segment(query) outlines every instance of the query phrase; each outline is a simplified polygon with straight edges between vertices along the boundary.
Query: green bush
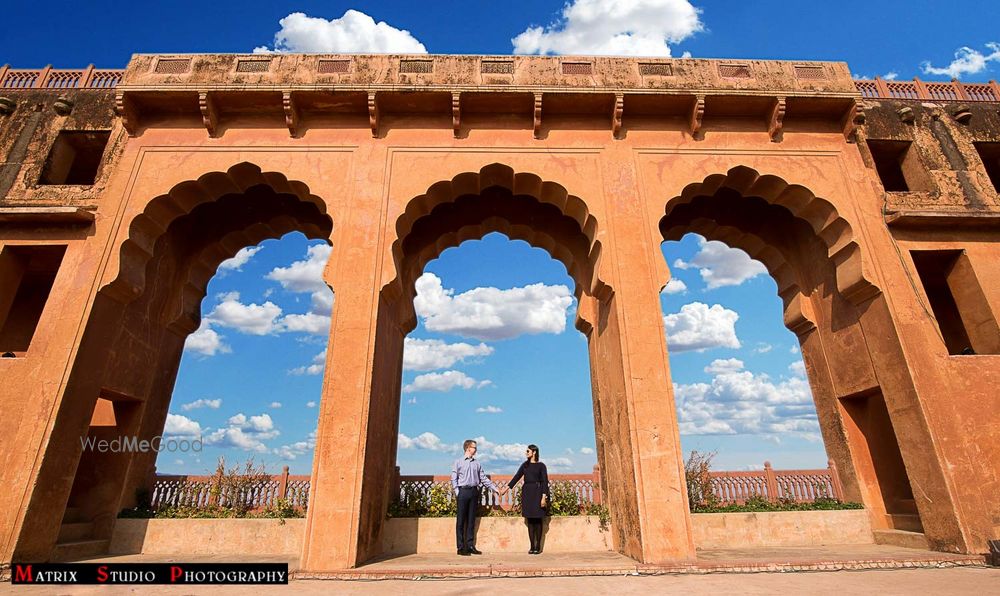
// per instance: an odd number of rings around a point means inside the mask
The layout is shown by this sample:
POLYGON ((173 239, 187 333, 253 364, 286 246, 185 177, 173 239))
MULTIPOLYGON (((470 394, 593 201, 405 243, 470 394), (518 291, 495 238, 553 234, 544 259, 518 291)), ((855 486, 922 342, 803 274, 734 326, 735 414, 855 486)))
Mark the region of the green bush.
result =
POLYGON ((548 511, 550 515, 556 516, 579 515, 582 510, 579 496, 570 483, 566 482, 552 482, 550 485, 551 501, 548 507, 548 511))

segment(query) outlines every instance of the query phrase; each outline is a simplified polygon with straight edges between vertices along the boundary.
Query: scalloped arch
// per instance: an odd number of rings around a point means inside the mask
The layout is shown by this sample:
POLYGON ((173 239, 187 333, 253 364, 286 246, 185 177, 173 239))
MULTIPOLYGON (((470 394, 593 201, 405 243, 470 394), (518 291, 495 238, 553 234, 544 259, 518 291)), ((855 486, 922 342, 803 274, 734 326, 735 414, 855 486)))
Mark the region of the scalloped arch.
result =
POLYGON ((761 174, 748 166, 736 166, 724 174, 709 175, 703 181, 686 186, 679 195, 668 201, 659 225, 662 234, 668 229, 676 231, 670 220, 672 213, 680 206, 689 204, 699 197, 710 197, 722 189, 729 189, 744 197, 758 197, 769 204, 786 208, 795 218, 806 222, 826 248, 827 256, 835 265, 837 286, 842 295, 855 305, 862 303, 882 292, 872 281, 867 261, 856 239, 851 225, 828 200, 818 197, 806 187, 788 183, 778 176, 761 174))
POLYGON ((517 173, 509 166, 497 162, 483 167, 479 172, 463 172, 450 179, 432 184, 425 193, 410 200, 395 223, 396 239, 391 246, 398 277, 390 283, 402 283, 408 286, 416 279, 409 279, 445 249, 493 231, 499 231, 515 239, 525 240, 534 246, 544 249, 564 264, 578 286, 578 291, 596 295, 608 287, 598 278, 597 269, 601 248, 597 236, 598 223, 583 200, 571 194, 560 184, 545 180, 533 173, 517 173), (514 224, 498 217, 488 218, 477 225, 465 226, 445 233, 433 245, 425 247, 416 254, 404 255, 403 244, 414 228, 418 220, 428 215, 438 206, 455 202, 461 197, 481 194, 488 189, 505 189, 513 196, 529 196, 539 203, 554 206, 560 214, 575 221, 581 234, 585 237, 587 246, 585 259, 576 258, 572 252, 544 230, 525 225, 514 224))
MULTIPOLYGON (((124 303, 130 302, 142 294, 146 285, 146 265, 153 258, 157 244, 174 221, 190 213, 200 205, 213 202, 226 195, 243 193, 256 186, 266 186, 275 193, 295 196, 299 201, 314 205, 332 229, 332 219, 327 212, 326 203, 316 195, 311 194, 309 187, 303 182, 288 179, 280 172, 263 172, 260 167, 249 162, 242 162, 234 165, 224 172, 209 172, 194 180, 178 183, 165 194, 155 197, 130 223, 127 237, 121 245, 118 275, 103 289, 107 294, 124 303)), ((228 238, 230 245, 255 238, 258 242, 277 233, 266 226, 255 231, 248 229, 246 238, 228 238)), ((286 229, 289 222, 277 218, 276 223, 280 229, 286 229)), ((295 229, 303 226, 302 222, 291 222, 295 229)), ((226 248, 234 253, 244 245, 233 249, 231 245, 226 248)))

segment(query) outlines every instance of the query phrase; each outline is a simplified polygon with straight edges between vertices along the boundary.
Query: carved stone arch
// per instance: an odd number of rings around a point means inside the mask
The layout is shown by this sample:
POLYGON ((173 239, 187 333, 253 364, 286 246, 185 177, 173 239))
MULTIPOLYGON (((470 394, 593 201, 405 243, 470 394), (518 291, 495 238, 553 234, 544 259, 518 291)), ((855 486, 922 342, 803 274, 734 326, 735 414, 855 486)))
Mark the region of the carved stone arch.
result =
MULTIPOLYGON (((612 290, 598 275, 602 244, 597 239, 598 223, 583 200, 571 194, 562 186, 531 173, 516 173, 508 166, 494 162, 477 172, 460 173, 451 179, 432 184, 425 193, 411 200, 395 222, 396 238, 391 247, 397 276, 383 288, 383 295, 408 311, 412 311, 413 285, 427 263, 448 248, 456 246, 467 240, 480 238, 491 232, 500 232, 515 240, 523 240, 535 247, 544 249, 554 258, 563 263, 576 285, 575 292, 578 299, 584 295, 606 297, 612 290), (415 249, 410 244, 418 229, 419 222, 436 211, 444 218, 449 209, 457 211, 469 201, 484 201, 483 196, 502 192, 513 200, 523 201, 522 208, 540 218, 547 217, 559 225, 551 226, 537 224, 527 217, 520 220, 501 213, 484 217, 472 223, 463 223, 452 228, 442 228, 433 243, 426 243, 415 249), (573 247, 566 243, 569 236, 575 241, 573 247)), ((416 324, 414 313, 409 312, 402 320, 405 328, 416 324)))
POLYGON ((163 237, 173 222, 190 213, 199 206, 216 201, 224 196, 242 194, 254 187, 265 186, 277 194, 294 196, 301 202, 313 205, 328 221, 332 230, 332 220, 327 213, 326 202, 311 193, 307 185, 299 181, 289 180, 280 172, 263 172, 259 166, 248 162, 241 162, 231 167, 225 172, 212 172, 204 174, 195 180, 178 183, 166 193, 151 200, 140 214, 131 221, 127 237, 121 245, 119 269, 115 278, 101 291, 122 303, 129 303, 142 294, 146 285, 146 266, 155 253, 157 244, 163 237))
POLYGON ((660 222, 661 229, 670 224, 671 215, 680 207, 691 203, 699 197, 711 197, 724 188, 746 198, 757 197, 769 204, 785 208, 796 218, 807 223, 826 248, 826 255, 835 265, 838 291, 853 304, 858 305, 881 293, 880 289, 874 284, 867 261, 856 239, 851 225, 828 200, 818 197, 806 187, 789 183, 777 176, 760 174, 754 169, 744 166, 736 166, 724 174, 714 174, 706 177, 703 181, 686 186, 680 194, 667 202, 664 215, 660 222))

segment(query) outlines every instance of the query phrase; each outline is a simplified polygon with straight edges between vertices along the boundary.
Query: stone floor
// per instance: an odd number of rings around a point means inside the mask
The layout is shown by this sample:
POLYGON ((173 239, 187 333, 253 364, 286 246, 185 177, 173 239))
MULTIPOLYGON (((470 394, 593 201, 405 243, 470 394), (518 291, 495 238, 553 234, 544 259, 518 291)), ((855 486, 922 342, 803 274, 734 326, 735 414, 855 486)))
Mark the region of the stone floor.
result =
POLYGON ((835 594, 839 596, 870 595, 888 596, 922 594, 968 594, 978 596, 1000 595, 1000 568, 957 567, 940 569, 899 569, 816 573, 800 572, 737 574, 577 577, 439 579, 368 581, 348 581, 298 580, 286 586, 142 586, 128 587, 106 586, 20 586, 0 585, 0 594, 64 594, 78 596, 105 596, 111 594, 164 595, 175 594, 217 596, 256 594, 339 594, 353 596, 404 594, 408 596, 442 596, 496 592, 507 595, 579 596, 583 594, 614 594, 618 596, 659 594, 740 595, 756 596, 766 594, 835 594))

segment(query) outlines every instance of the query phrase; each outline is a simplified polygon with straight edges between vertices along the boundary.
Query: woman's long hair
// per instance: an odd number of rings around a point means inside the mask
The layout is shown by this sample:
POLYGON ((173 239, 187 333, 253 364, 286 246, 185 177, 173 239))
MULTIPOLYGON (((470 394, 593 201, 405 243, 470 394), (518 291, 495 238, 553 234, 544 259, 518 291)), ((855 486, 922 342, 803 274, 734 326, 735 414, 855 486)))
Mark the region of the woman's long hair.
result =
POLYGON ((540 455, 538 447, 534 444, 530 444, 527 448, 533 452, 533 455, 528 457, 526 461, 532 462, 532 461, 536 462, 540 460, 540 455))

